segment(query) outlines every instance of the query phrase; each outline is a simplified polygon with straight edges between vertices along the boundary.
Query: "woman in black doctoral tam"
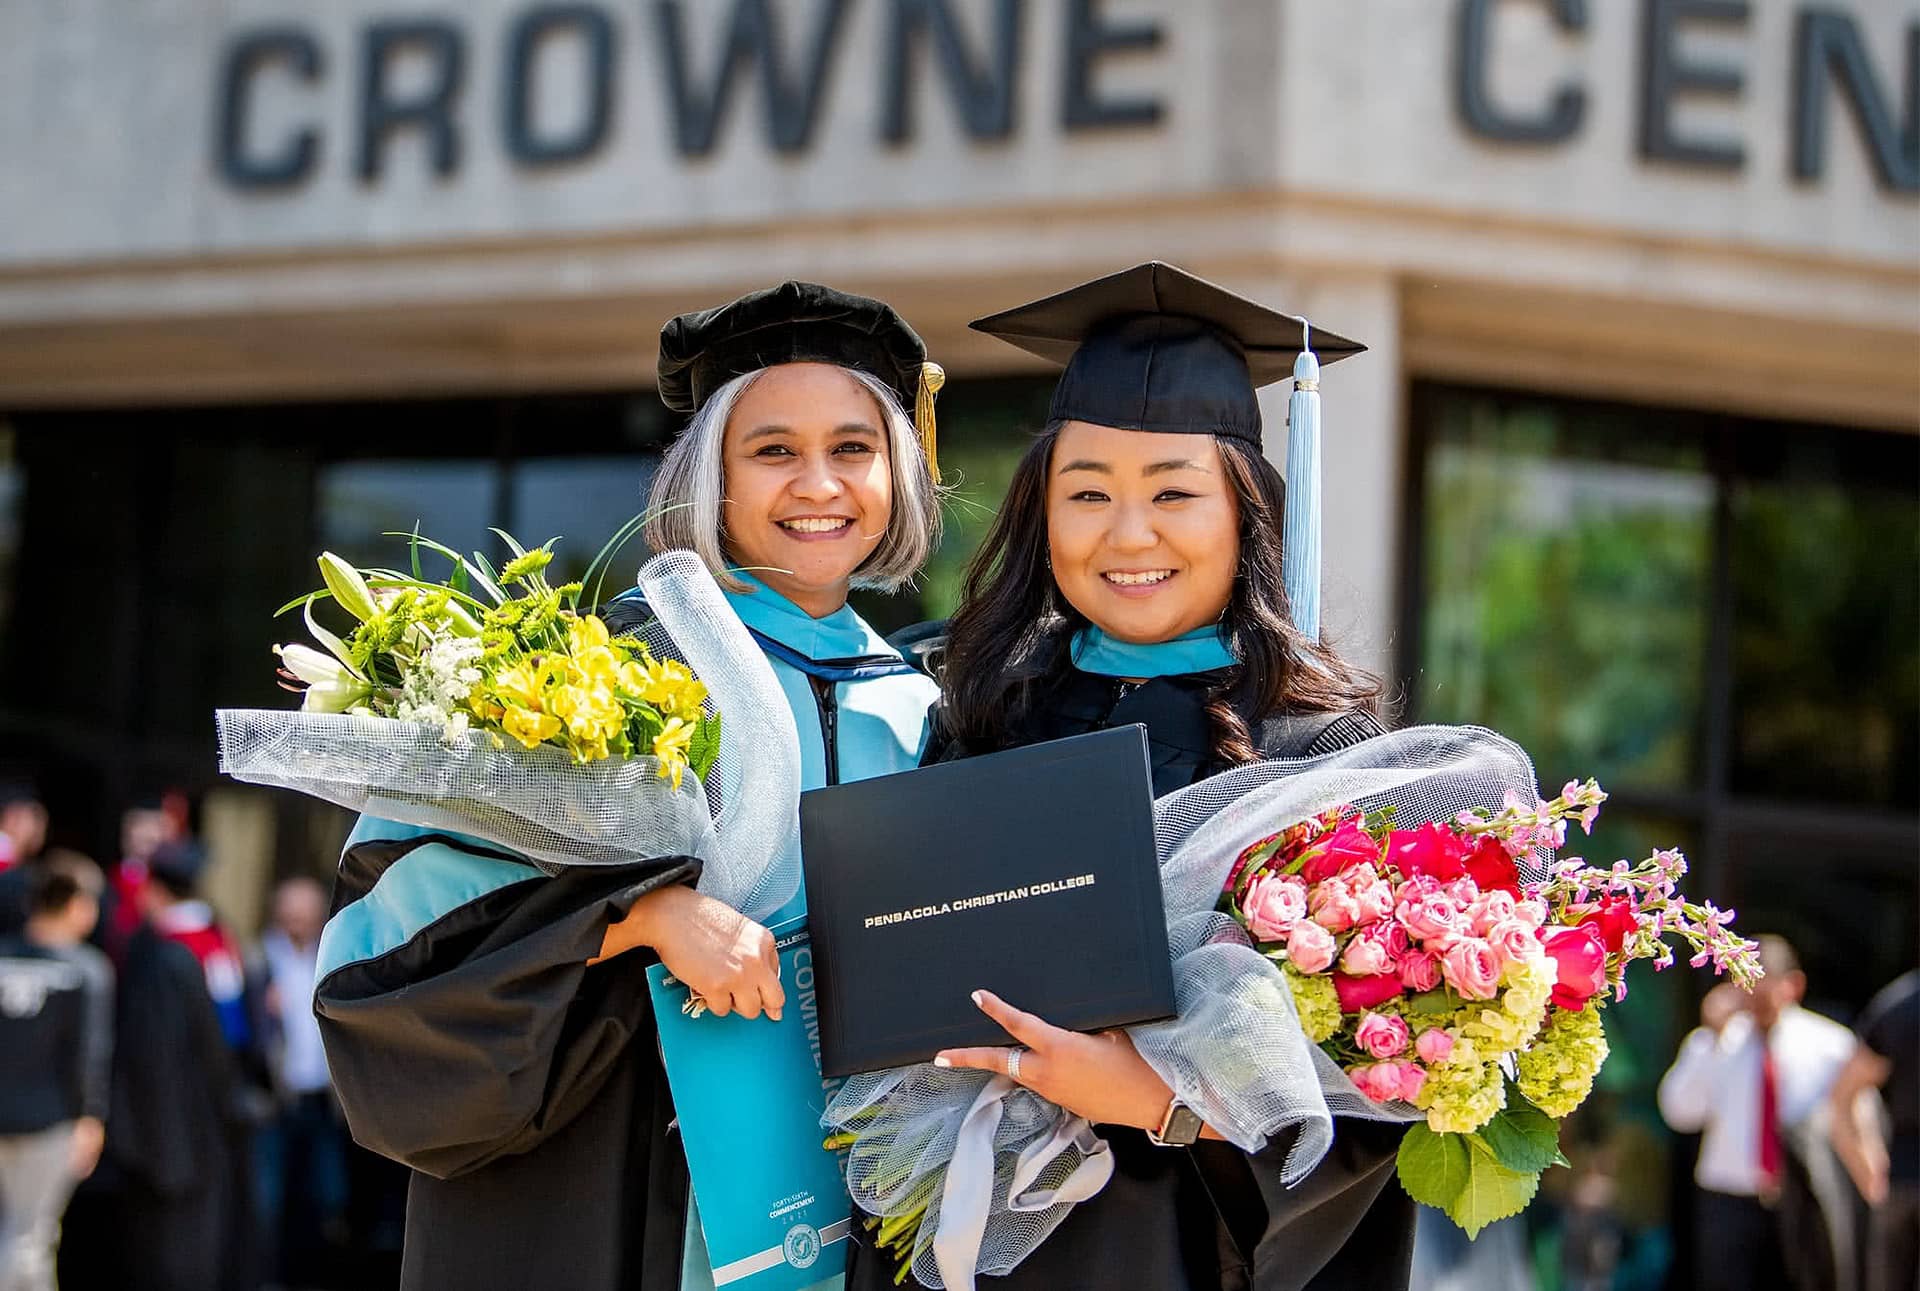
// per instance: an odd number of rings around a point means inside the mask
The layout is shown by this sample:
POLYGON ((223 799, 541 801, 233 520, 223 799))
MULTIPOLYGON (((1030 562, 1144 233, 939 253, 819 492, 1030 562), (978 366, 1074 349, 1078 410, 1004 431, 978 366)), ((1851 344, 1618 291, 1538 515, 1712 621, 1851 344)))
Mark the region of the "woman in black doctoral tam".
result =
MULTIPOLYGON (((1258 388, 1293 371, 1304 325, 1166 265, 1149 263, 973 325, 1065 365, 1047 428, 1017 469, 992 533, 969 571, 962 605, 949 627, 932 757, 960 757, 1136 722, 1147 726, 1155 792, 1162 795, 1251 759, 1324 753, 1378 734, 1374 685, 1292 622, 1282 581, 1282 480, 1262 455, 1258 388)), ((1001 1072, 1101 1126, 1117 1160, 1113 1179, 1008 1275, 981 1284, 1051 1291, 1110 1288, 1366 1291, 1407 1286, 1414 1207, 1393 1176, 1400 1125, 1340 1119, 1329 1156, 1293 1189, 1280 1183, 1291 1140, 1285 1133, 1252 1155, 1216 1138, 1118 1034, 1092 1038, 1058 1030, 983 992, 980 1005, 1026 1046, 1012 1071, 1006 1048, 950 1051, 947 1062, 1001 1072)), ((861 1249, 848 1283, 864 1290, 892 1272, 884 1258, 861 1249)), ((1312 347, 1327 361, 1359 351, 1357 344, 1315 329, 1312 347)))
MULTIPOLYGON (((656 958, 719 1013, 779 1017, 786 1000, 769 931, 693 888, 701 863, 685 855, 550 875, 483 841, 365 815, 347 842, 320 951, 315 1005, 334 1083, 357 1141, 412 1168, 401 1284, 408 1291, 668 1291, 713 1285, 703 1229, 689 1221, 688 1163, 661 1063, 645 968, 656 958)), ((890 589, 913 575, 937 541, 937 498, 928 461, 932 372, 919 337, 883 302, 790 282, 669 323, 661 336, 661 396, 674 410, 695 414, 664 460, 652 493, 650 544, 698 553, 765 650, 794 711, 804 779, 850 779, 908 769, 918 760, 932 687, 845 605, 850 586, 890 589)), ((605 613, 616 632, 644 624, 645 604, 622 596, 605 613)))

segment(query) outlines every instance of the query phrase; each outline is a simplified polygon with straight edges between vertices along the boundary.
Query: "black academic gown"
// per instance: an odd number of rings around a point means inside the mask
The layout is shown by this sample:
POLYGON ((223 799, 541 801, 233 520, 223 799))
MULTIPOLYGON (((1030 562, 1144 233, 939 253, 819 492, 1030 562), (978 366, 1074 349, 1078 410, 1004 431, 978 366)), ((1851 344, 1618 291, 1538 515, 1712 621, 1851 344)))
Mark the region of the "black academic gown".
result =
POLYGON ((684 1155, 671 1130, 672 1108, 659 1065, 642 949, 590 967, 607 927, 647 891, 697 878, 698 862, 680 857, 548 877, 529 866, 484 891, 441 892, 431 866, 395 869, 419 848, 451 848, 502 863, 473 841, 415 831, 413 837, 368 838, 365 820, 343 856, 335 896, 335 915, 367 896, 384 873, 412 884, 437 917, 381 953, 325 969, 314 1001, 337 1093, 358 1143, 413 1168, 401 1286, 412 1291, 678 1291, 688 1185, 684 1155))
MULTIPOLYGON (((1316 1169, 1291 1190, 1279 1181, 1291 1138, 1282 1136, 1254 1155, 1212 1140, 1186 1150, 1155 1147, 1137 1128, 1102 1126, 1115 1158, 1115 1173, 1104 1191, 1072 1212, 1042 1245, 1006 1277, 980 1280, 995 1291, 1093 1291, 1119 1287, 1172 1291, 1404 1291, 1409 1281, 1415 1208, 1395 1179, 1395 1158, 1403 1126, 1344 1118, 1336 1122, 1333 1148, 1316 1169)), ((1065 668, 1037 688, 1037 705, 1001 745, 1012 747, 1133 723, 1147 726, 1155 795, 1164 795, 1226 769, 1213 759, 1204 696, 1220 678, 1205 673, 1129 683, 1065 668)), ((1356 713, 1272 717, 1254 729, 1263 756, 1304 756, 1330 752, 1382 732, 1370 714, 1356 713)), ((856 1245, 848 1291, 884 1291, 894 1274, 890 1257, 856 1245)), ((964 756, 967 752, 938 739, 928 758, 964 756)))
POLYGON ((200 965, 190 952, 143 923, 129 941, 116 986, 115 1043, 104 1155, 68 1244, 92 1246, 73 1261, 62 1260, 62 1283, 127 1291, 212 1291, 250 1285, 250 1268, 233 1256, 247 1247, 251 1199, 241 1191, 237 1157, 246 1148, 234 1059, 227 1046, 200 965))

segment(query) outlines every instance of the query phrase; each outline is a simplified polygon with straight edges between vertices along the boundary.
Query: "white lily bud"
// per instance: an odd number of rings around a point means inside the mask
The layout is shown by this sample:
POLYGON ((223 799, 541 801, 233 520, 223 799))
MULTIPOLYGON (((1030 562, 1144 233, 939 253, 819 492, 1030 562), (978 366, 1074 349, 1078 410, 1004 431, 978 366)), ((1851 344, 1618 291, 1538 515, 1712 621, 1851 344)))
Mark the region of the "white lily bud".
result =
POLYGON ((301 708, 307 712, 328 714, 343 713, 359 704, 371 693, 368 686, 348 675, 333 681, 310 684, 305 691, 301 708))
POLYGON ((333 553, 325 552, 317 559, 324 583, 337 602, 360 621, 368 621, 376 612, 375 599, 370 588, 357 569, 333 553))
POLYGON ((309 685, 325 684, 344 679, 359 680, 349 668, 331 655, 300 644, 273 647, 288 672, 309 685))

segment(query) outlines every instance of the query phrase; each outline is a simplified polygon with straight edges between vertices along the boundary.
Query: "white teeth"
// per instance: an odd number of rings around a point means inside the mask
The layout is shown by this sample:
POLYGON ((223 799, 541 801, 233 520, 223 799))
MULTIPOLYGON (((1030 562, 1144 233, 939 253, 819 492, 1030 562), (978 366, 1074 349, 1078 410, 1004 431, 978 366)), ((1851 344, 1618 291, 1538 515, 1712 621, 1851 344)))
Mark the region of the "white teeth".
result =
POLYGON ((1157 584, 1164 581, 1172 576, 1173 570, 1156 570, 1152 571, 1128 572, 1112 571, 1103 575, 1107 580, 1117 585, 1126 586, 1133 586, 1157 584))
POLYGON ((783 527, 796 532, 815 533, 833 532, 850 525, 852 521, 841 518, 818 518, 810 517, 777 522, 783 527))

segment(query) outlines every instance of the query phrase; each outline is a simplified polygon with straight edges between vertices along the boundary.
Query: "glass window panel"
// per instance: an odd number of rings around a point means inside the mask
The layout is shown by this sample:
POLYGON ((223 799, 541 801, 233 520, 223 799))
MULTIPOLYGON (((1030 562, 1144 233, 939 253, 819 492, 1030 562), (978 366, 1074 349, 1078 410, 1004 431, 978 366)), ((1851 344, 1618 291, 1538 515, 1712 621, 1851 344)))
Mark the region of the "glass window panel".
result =
MULTIPOLYGON (((524 459, 515 465, 510 485, 512 532, 529 547, 558 536, 560 540, 547 578, 556 585, 580 578, 593 559, 624 523, 643 511, 659 457, 653 454, 524 459)), ((609 597, 633 585, 635 575, 648 553, 637 535, 612 561, 605 583, 605 595, 609 597)))
POLYGON ((1412 699, 1422 720, 1483 723, 1511 735, 1533 753, 1544 783, 1591 773, 1611 786, 1682 787, 1696 782, 1707 631, 1714 491, 1701 441, 1679 417, 1522 397, 1430 390, 1420 402, 1428 420, 1424 501, 1422 653, 1412 699))
POLYGON ((1734 813, 1726 834, 1727 901, 1739 911, 1738 927, 1748 936, 1777 932, 1794 944, 1807 975, 1809 1006, 1846 1020, 1881 986, 1920 961, 1920 930, 1913 913, 1920 904, 1920 872, 1916 872, 1911 824, 1851 825, 1837 813, 1791 819, 1763 809, 1734 813))
POLYGON ((1045 376, 952 382, 940 395, 938 457, 947 490, 942 544, 913 586, 896 594, 854 593, 853 602, 858 611, 884 633, 929 619, 944 619, 957 607, 966 567, 993 523, 1016 464, 1045 424, 1054 380, 1045 376))
MULTIPOLYGON (((502 549, 488 528, 498 523, 500 467, 492 460, 454 459, 357 459, 325 465, 317 473, 317 527, 321 546, 361 566, 403 568, 408 558, 406 540, 382 535, 410 532, 417 524, 422 535, 467 554, 479 550, 494 559, 502 549)), ((438 579, 445 568, 428 570, 423 563, 423 572, 438 579)))
POLYGON ((1920 802, 1920 438, 1797 427, 1778 433, 1757 427, 1742 440, 1741 473, 1732 495, 1731 571, 1734 584, 1732 786, 1736 793, 1904 808, 1920 802))

